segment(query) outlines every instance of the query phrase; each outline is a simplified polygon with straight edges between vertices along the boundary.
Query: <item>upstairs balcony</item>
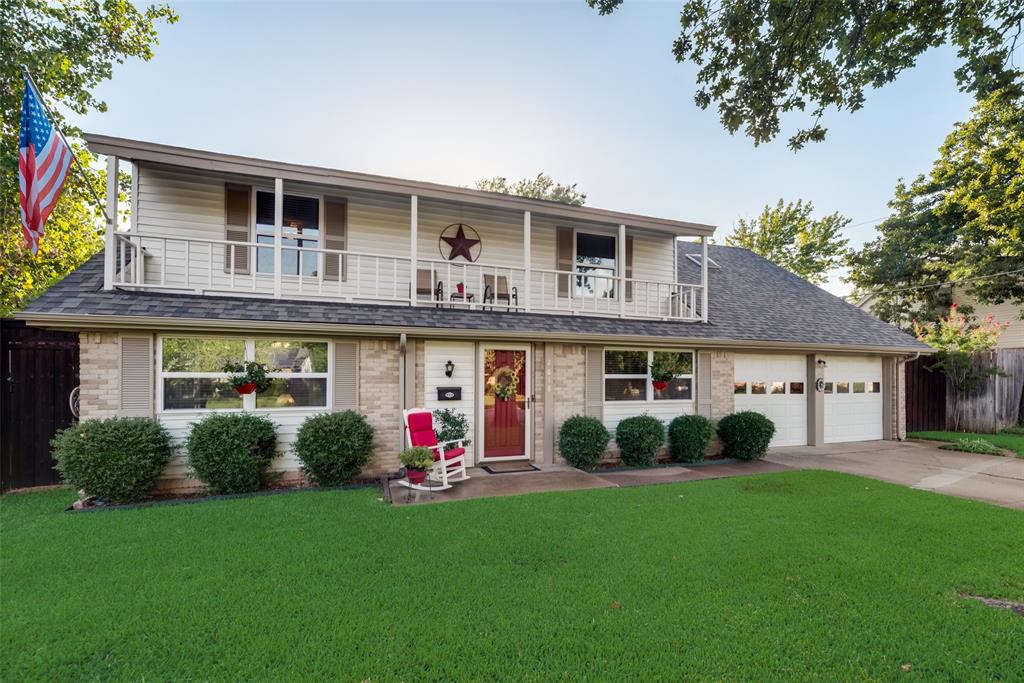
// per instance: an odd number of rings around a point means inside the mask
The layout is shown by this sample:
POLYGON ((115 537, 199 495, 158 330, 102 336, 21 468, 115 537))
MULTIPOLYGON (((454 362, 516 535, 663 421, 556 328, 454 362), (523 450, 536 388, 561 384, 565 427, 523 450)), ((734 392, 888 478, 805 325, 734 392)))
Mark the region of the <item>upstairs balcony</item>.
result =
POLYGON ((612 274, 597 267, 578 266, 573 271, 381 254, 301 246, 281 240, 265 243, 159 236, 117 232, 114 239, 112 262, 112 286, 121 289, 343 302, 529 312, 686 321, 706 321, 703 284, 671 282, 612 274))
MULTIPOLYGON (((107 218, 103 288, 292 300, 577 315, 700 322, 708 319, 707 267, 695 273, 697 282, 677 282, 677 237, 698 237, 705 243, 714 230, 712 226, 408 180, 290 164, 87 134, 91 149, 107 156, 108 179, 117 179, 120 159, 132 162, 131 226, 122 232, 107 218)), ((118 185, 111 180, 106 191, 109 216, 117 216, 118 185)))

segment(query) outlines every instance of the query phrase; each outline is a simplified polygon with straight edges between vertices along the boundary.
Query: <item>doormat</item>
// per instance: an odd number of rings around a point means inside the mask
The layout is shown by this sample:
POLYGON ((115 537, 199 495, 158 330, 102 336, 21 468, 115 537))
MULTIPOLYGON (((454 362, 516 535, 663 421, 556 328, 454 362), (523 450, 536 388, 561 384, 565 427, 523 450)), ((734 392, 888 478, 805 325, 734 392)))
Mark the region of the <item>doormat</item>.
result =
POLYGON ((495 463, 483 465, 482 469, 490 474, 521 473, 521 472, 540 471, 539 468, 528 462, 514 462, 495 463))

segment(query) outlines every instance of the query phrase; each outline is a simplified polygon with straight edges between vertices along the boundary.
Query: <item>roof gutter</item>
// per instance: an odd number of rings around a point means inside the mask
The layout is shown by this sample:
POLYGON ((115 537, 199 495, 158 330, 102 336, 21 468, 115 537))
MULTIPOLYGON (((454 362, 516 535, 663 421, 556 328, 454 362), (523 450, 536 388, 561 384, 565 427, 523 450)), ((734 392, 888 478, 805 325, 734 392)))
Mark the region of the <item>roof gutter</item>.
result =
MULTIPOLYGON (((368 338, 380 337, 435 338, 470 340, 506 340, 523 332, 479 329, 435 328, 388 325, 354 325, 308 322, 231 320, 198 318, 194 319, 92 314, 85 315, 21 312, 14 317, 32 325, 73 331, 86 330, 124 330, 126 326, 161 331, 189 331, 255 334, 266 334, 286 332, 304 332, 330 336, 344 336, 368 338)), ((853 354, 866 352, 884 355, 896 355, 930 353, 917 348, 874 345, 847 345, 728 339, 709 339, 696 337, 592 334, 564 332, 546 332, 537 341, 548 341, 673 347, 688 346, 737 350, 796 350, 853 354)))

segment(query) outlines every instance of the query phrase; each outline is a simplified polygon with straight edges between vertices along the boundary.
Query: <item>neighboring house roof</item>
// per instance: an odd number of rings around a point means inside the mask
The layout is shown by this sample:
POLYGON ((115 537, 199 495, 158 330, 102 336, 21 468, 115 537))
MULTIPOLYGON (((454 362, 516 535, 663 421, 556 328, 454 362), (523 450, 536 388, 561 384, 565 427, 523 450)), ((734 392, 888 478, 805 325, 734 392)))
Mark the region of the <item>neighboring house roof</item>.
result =
POLYGON ((416 195, 420 197, 520 211, 530 211, 536 214, 578 221, 587 221, 626 226, 685 236, 712 235, 716 226, 602 209, 590 206, 577 206, 555 201, 523 197, 462 187, 306 165, 261 159, 94 134, 84 134, 91 152, 137 161, 147 161, 183 167, 238 174, 262 178, 278 177, 288 180, 387 193, 405 196, 416 195))
MULTIPOLYGON (((103 255, 96 256, 34 301, 18 316, 32 323, 75 329, 126 328, 205 328, 211 330, 303 330, 323 333, 370 335, 401 332, 472 338, 519 336, 526 339, 630 342, 687 343, 735 347, 872 350, 893 353, 927 351, 928 347, 902 332, 746 250, 712 245, 708 253, 722 267, 709 270, 710 287, 709 300, 710 324, 603 317, 437 308, 429 304, 416 306, 358 304, 102 290, 103 255)), ((679 280, 699 283, 700 268, 684 255, 700 252, 698 243, 679 243, 679 280)))

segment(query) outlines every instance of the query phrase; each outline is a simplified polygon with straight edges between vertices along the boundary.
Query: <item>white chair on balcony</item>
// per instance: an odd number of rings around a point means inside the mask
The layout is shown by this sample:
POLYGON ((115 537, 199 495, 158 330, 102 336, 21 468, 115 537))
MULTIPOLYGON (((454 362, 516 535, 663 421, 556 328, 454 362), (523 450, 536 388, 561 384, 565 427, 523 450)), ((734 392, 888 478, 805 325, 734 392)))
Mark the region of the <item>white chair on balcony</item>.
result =
POLYGON ((454 441, 442 444, 438 442, 433 423, 433 413, 425 409, 409 409, 404 412, 406 442, 409 447, 426 447, 434 453, 434 465, 428 472, 428 484, 413 484, 407 481, 400 481, 399 484, 415 490, 440 491, 450 489, 452 483, 464 481, 470 479, 466 467, 466 450, 462 440, 454 441))
POLYGON ((444 298, 444 283, 437 279, 437 276, 433 269, 417 269, 416 284, 416 294, 417 298, 423 296, 427 297, 439 307, 444 298))

